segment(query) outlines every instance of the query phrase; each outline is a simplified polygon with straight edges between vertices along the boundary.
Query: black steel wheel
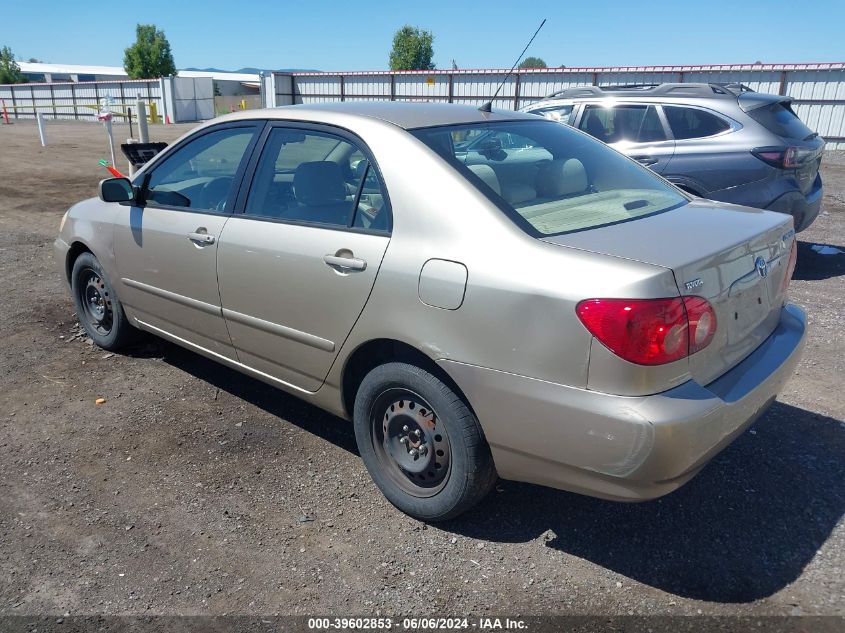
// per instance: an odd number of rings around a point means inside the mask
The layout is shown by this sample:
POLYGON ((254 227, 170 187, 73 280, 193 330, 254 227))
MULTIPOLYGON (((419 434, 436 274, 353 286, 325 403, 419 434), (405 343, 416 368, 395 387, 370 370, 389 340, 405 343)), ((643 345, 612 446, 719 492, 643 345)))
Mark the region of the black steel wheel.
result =
POLYGON ((89 252, 84 252, 75 260, 71 274, 71 287, 77 314, 81 325, 92 340, 99 346, 108 350, 116 350, 130 342, 138 331, 131 326, 115 293, 97 258, 89 252))
POLYGON ((496 475, 491 455, 478 420, 462 399, 442 380, 425 369, 405 363, 392 362, 376 367, 363 380, 356 395, 353 419, 358 448, 372 478, 390 502, 405 513, 425 521, 441 521, 454 518, 480 501, 495 483, 496 475))
POLYGON ((78 316, 85 321, 86 329, 92 329, 101 336, 109 336, 114 323, 112 302, 109 289, 98 272, 92 267, 86 266, 79 271, 79 280, 77 284, 78 299, 82 307, 82 313, 78 316))
POLYGON ((441 491, 448 481, 451 462, 451 449, 448 433, 431 406, 418 394, 408 390, 394 388, 384 392, 375 400, 369 417, 372 423, 373 445, 377 455, 396 485, 409 494, 421 497, 430 497, 441 491))

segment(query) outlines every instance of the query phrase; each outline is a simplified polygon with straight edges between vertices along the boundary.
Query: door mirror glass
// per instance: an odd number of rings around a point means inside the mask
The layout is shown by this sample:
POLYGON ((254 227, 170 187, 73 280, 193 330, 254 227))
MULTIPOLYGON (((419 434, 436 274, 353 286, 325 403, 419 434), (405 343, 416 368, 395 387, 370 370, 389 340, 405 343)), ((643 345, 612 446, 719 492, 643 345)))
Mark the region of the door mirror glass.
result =
POLYGON ((99 185, 99 198, 105 202, 129 202, 134 200, 135 196, 132 185, 128 179, 124 178, 113 178, 102 180, 99 185))

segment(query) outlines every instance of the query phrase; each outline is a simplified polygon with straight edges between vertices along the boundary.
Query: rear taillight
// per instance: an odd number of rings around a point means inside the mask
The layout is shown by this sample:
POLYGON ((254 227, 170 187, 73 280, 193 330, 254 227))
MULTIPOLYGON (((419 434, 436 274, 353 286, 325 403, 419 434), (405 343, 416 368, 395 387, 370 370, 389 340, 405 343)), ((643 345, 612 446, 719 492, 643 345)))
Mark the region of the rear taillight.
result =
POLYGON ((788 261, 787 267, 784 278, 782 282, 781 291, 783 294, 787 291, 797 263, 797 240, 793 239, 788 261))
POLYGON ((799 148, 795 147, 766 147, 762 148, 756 148, 750 151, 754 156, 766 163, 779 169, 791 169, 799 166, 799 148))
POLYGON ((679 298, 649 299, 591 299, 580 302, 575 310, 583 324, 598 340, 615 354, 630 362, 643 365, 660 365, 678 360, 703 349, 712 341, 717 325, 716 314, 707 300, 700 297, 691 296, 679 298))

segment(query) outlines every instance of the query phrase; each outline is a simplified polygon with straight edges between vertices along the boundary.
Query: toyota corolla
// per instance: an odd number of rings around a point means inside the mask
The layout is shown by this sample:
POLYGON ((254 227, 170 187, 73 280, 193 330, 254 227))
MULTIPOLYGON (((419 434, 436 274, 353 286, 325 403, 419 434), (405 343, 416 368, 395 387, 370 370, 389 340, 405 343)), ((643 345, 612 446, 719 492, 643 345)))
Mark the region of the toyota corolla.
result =
POLYGON ((80 202, 66 213, 55 247, 82 325, 97 345, 114 351, 145 330, 273 385, 351 421, 364 463, 386 498, 404 512, 429 522, 453 518, 483 498, 499 476, 616 500, 647 500, 671 492, 690 479, 766 409, 793 371, 803 346, 806 316, 786 299, 797 251, 791 216, 692 198, 647 169, 580 131, 526 113, 481 111, 468 106, 384 103, 342 103, 242 112, 202 124, 150 161, 131 179, 103 180, 99 197, 80 202))

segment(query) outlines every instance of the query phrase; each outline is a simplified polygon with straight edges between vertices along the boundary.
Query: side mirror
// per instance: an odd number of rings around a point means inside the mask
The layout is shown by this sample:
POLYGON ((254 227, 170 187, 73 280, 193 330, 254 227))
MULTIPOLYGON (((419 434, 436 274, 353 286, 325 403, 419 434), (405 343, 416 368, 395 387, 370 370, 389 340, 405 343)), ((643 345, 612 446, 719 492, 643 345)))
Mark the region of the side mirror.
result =
POLYGON ((111 178, 102 180, 99 184, 99 198, 105 202, 132 202, 135 198, 135 193, 131 182, 125 178, 111 178))

